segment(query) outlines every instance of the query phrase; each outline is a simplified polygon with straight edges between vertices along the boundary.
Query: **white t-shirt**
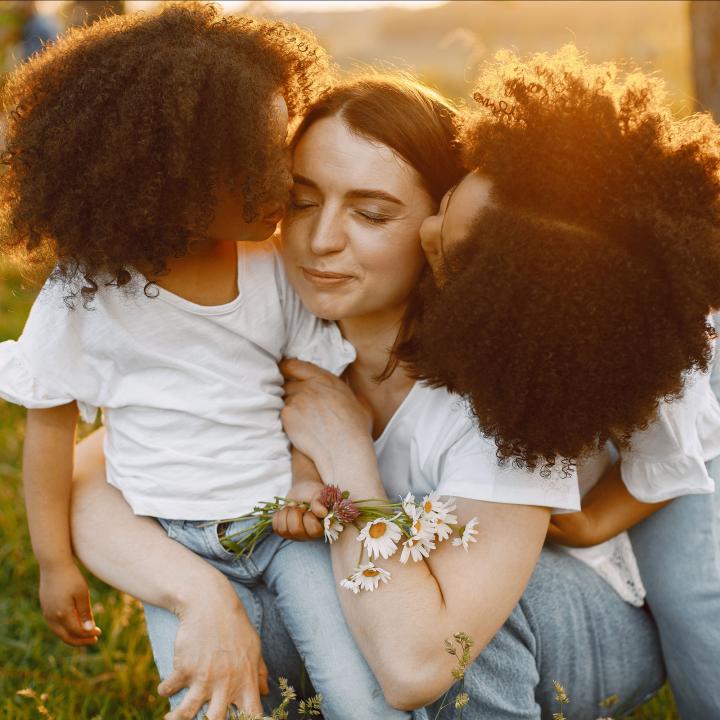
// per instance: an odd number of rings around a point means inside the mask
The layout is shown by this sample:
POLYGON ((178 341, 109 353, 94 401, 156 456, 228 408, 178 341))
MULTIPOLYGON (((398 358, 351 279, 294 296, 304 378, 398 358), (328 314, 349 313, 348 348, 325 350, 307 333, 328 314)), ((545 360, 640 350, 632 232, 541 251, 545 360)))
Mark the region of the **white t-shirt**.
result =
POLYGON ((60 283, 47 284, 35 302, 20 340, 0 343, 0 397, 30 408, 47 408, 77 400, 84 420, 93 421, 98 408, 103 408, 108 482, 119 488, 136 514, 191 520, 217 520, 249 512, 257 501, 287 495, 291 482, 289 445, 280 422, 283 380, 277 365, 282 356, 299 357, 339 374, 355 357, 354 349, 341 336, 336 326, 313 317, 304 307, 288 283, 276 245, 272 242, 238 244, 238 297, 222 306, 199 306, 158 287, 156 297, 147 297, 142 290, 145 279, 138 277, 138 289, 131 293, 115 287, 101 287, 89 310, 76 300, 74 309, 67 309, 60 283))
POLYGON ((571 511, 580 510, 580 497, 576 470, 555 468, 545 478, 539 469, 532 471, 517 468, 510 463, 500 465, 497 460, 495 443, 479 433, 464 399, 441 388, 432 388, 421 382, 416 382, 375 443, 380 474, 389 498, 397 498, 411 492, 419 497, 436 490, 442 495, 501 503, 536 505, 571 511))
POLYGON ((720 372, 715 366, 719 364, 716 352, 710 372, 687 374, 685 392, 678 400, 660 403, 657 417, 646 430, 637 432, 632 436, 630 448, 622 453, 621 473, 624 483, 632 495, 642 502, 654 503, 689 494, 714 492, 715 485, 707 470, 706 463, 720 455, 720 405, 711 385, 711 377, 720 372))
MULTIPOLYGON (((414 386, 375 443, 380 473, 388 496, 394 499, 409 492, 419 497, 434 490, 445 496, 504 503, 547 506, 559 512, 580 510, 580 498, 597 482, 617 458, 617 453, 611 445, 579 465, 578 469, 555 467, 547 478, 538 469, 532 472, 514 467, 511 463, 498 464, 494 442, 482 436, 475 425, 467 404, 462 398, 441 388, 433 389, 419 381, 414 386)), ((593 548, 565 549, 590 566, 613 587, 624 600, 636 605, 642 605, 645 592, 629 538, 625 532, 593 548)), ((682 401, 663 404, 663 417, 678 424, 678 416, 688 422, 693 418, 693 412, 709 417, 703 410, 716 399, 708 396, 710 386, 700 383, 695 391, 684 396, 682 401)), ((683 475, 684 464, 668 467, 665 479, 678 495, 696 492, 696 477, 683 475)), ((634 457, 635 469, 640 471, 643 462, 656 463, 655 457, 634 457)), ((646 438, 652 439, 652 431, 649 427, 646 438)), ((697 442, 687 449, 702 446, 697 442)), ((704 429, 711 430, 709 424, 703 424, 704 429)), ((715 428, 720 430, 720 413, 718 423, 715 428)))

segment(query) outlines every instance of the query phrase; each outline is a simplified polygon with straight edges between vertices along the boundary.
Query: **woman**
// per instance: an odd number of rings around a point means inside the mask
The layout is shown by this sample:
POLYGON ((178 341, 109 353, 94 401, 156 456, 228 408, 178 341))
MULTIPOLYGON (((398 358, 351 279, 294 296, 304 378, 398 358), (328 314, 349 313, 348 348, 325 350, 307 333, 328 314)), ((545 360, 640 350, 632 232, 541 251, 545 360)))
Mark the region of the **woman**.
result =
MULTIPOLYGON (((463 408, 447 393, 417 385, 404 367, 392 362, 400 322, 413 317, 413 293, 425 266, 417 235, 421 224, 459 174, 446 136, 436 133, 438 113, 448 116, 449 109, 425 89, 403 81, 378 79, 342 86, 329 94, 304 121, 295 142, 296 191, 285 231, 288 268, 304 301, 318 314, 337 320, 359 353, 344 384, 300 363, 288 364, 290 401, 285 419, 299 446, 310 451, 325 482, 336 482, 352 493, 384 494, 367 417, 350 388, 371 407, 372 429, 388 470, 384 480, 393 495, 401 488, 448 491, 458 496, 459 520, 478 515, 483 531, 469 554, 442 545, 429 561, 403 566, 381 592, 342 598, 350 626, 390 702, 410 709, 430 704, 452 684, 452 659, 444 653, 443 639, 461 629, 474 637, 480 672, 472 683, 473 710, 493 718, 538 717, 553 711, 552 679, 561 679, 575 690, 574 714, 590 716, 599 701, 614 691, 628 708, 655 690, 662 680, 661 658, 652 624, 646 613, 622 602, 602 579, 576 560, 550 553, 542 560, 519 606, 544 539, 552 507, 577 508, 577 484, 572 474, 558 472, 547 478, 520 469, 497 466, 493 444, 477 435, 463 408), (567 645, 584 649, 600 666, 580 671, 567 645), (416 423, 413 466, 403 429, 408 417, 416 423), (319 424, 297 422, 304 403, 319 424), (457 176, 437 183, 438 169, 450 167, 457 176), (312 404, 298 383, 324 399, 312 404), (463 587, 470 576, 482 592, 463 587), (330 422, 322 407, 335 412, 330 422), (434 416, 448 422, 433 426, 434 416)), ((134 517, 104 481, 97 437, 79 448, 73 531, 77 553, 91 570, 112 584, 177 614, 182 621, 175 644, 174 673, 160 686, 165 695, 190 686, 185 703, 168 718, 190 717, 205 699, 232 701, 237 697, 238 673, 233 671, 233 655, 246 655, 233 618, 238 604, 231 587, 210 568, 169 541, 153 523, 134 517), (216 647, 226 650, 215 663, 216 647)), ((332 549, 340 574, 354 563, 357 546, 350 531, 332 549)))

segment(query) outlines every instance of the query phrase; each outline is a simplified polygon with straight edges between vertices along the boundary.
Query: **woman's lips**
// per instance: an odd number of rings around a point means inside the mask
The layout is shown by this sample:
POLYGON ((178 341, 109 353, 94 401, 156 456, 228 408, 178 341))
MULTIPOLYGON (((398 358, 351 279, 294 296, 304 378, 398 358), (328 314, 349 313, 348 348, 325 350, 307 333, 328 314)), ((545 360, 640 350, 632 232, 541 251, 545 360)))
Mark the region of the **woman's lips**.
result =
POLYGON ((309 282, 320 287, 332 287, 341 285, 351 280, 353 276, 337 273, 317 270, 305 267, 301 267, 304 278, 309 282))

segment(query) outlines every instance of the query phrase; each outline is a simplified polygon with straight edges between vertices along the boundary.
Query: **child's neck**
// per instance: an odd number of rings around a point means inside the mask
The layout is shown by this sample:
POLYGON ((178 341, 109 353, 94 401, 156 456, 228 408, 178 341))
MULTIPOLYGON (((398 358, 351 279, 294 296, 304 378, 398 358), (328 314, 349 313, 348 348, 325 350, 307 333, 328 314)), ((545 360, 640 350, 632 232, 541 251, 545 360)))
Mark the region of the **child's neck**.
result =
POLYGON ((192 243, 188 254, 180 258, 172 258, 167 261, 168 273, 152 280, 160 287, 184 299, 199 305, 212 306, 228 304, 238 296, 237 257, 237 246, 233 241, 204 240, 192 243))

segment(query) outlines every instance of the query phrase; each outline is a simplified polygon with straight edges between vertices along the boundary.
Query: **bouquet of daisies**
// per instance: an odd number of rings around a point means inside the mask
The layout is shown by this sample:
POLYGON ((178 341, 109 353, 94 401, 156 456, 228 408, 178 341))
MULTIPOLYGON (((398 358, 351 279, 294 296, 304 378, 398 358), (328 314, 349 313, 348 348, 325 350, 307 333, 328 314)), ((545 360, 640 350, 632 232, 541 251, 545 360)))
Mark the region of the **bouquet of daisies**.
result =
MULTIPOLYGON (((354 593, 361 591, 372 591, 390 580, 391 573, 375 564, 379 558, 387 559, 400 551, 400 563, 426 559, 440 542, 450 539, 453 546, 462 547, 467 551, 471 542, 476 542, 478 520, 474 517, 462 526, 458 526, 453 497, 444 499, 436 492, 428 493, 419 503, 410 492, 398 502, 380 499, 350 500, 349 494, 332 485, 322 489, 319 499, 328 512, 323 520, 325 540, 330 543, 336 541, 347 525, 353 525, 360 531, 357 537, 361 547, 357 567, 339 584, 354 593)), ((247 526, 240 532, 223 538, 223 545, 240 555, 250 555, 258 540, 271 530, 273 514, 287 506, 306 506, 277 496, 273 502, 261 502, 252 511, 236 520, 257 519, 254 524, 247 526)))

